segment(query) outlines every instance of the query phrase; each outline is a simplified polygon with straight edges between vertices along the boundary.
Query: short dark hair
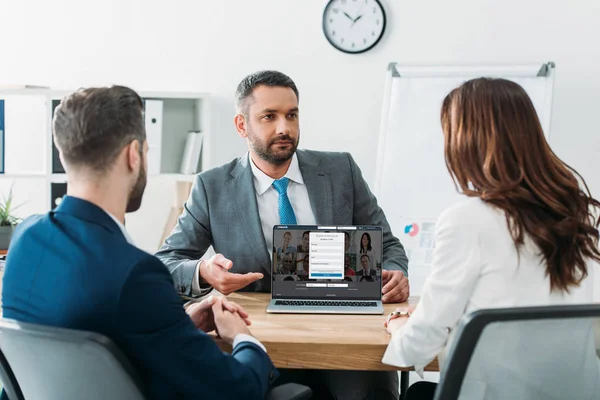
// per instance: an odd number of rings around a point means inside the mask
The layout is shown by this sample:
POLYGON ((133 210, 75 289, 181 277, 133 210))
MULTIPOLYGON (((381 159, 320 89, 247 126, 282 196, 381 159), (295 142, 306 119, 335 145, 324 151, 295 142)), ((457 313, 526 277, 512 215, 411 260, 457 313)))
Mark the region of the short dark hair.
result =
POLYGON ((143 110, 143 102, 139 95, 132 89, 122 86, 105 87, 81 89, 63 98, 55 111, 53 121, 53 133, 55 142, 60 150, 64 161, 68 166, 79 167, 88 167, 98 173, 106 172, 110 167, 122 149, 134 140, 138 140, 141 146, 146 139, 143 110))
POLYGON ((264 71, 259 71, 245 77, 239 84, 236 91, 236 107, 239 113, 246 115, 249 107, 249 101, 255 88, 262 85, 270 87, 283 87, 292 89, 299 101, 299 92, 293 80, 288 76, 280 72, 271 70, 262 70, 264 71))

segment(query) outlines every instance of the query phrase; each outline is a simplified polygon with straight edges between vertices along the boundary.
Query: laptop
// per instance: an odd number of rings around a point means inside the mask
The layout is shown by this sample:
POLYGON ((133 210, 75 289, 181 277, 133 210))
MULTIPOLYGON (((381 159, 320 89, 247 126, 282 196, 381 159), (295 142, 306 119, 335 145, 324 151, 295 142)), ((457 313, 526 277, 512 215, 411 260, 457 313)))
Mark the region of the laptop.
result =
POLYGON ((383 252, 383 232, 380 226, 331 226, 275 225, 273 229, 272 280, 272 298, 267 308, 268 313, 313 313, 336 314, 383 314, 381 287, 382 283, 381 271, 383 252))

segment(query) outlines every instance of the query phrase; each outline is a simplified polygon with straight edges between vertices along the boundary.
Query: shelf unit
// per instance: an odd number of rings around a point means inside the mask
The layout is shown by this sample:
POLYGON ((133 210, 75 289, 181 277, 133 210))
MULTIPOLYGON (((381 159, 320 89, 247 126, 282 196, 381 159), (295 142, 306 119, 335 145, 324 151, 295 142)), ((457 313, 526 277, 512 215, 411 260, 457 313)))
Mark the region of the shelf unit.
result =
MULTIPOLYGON (((5 166, 4 173, 0 173, 0 195, 6 195, 13 184, 13 195, 16 204, 23 204, 15 212, 21 217, 49 211, 57 203, 52 196, 53 186, 59 194, 61 185, 66 185, 66 176, 61 168, 56 149, 53 143, 51 126, 54 109, 63 97, 72 91, 44 88, 0 88, 0 100, 4 100, 5 113, 4 118, 5 125, 4 142, 5 166)), ((179 169, 188 131, 199 131, 204 134, 198 172, 210 168, 210 97, 207 93, 138 91, 144 101, 157 100, 162 102, 162 131, 159 143, 149 143, 150 148, 160 147, 160 167, 157 173, 149 173, 147 195, 139 212, 127 215, 128 230, 136 232, 143 242, 140 246, 154 250, 158 239, 147 238, 143 231, 153 224, 158 238, 161 234, 175 194, 175 183, 179 181, 193 182, 195 175, 180 174, 179 169), (149 199, 148 192, 153 192, 149 199)))

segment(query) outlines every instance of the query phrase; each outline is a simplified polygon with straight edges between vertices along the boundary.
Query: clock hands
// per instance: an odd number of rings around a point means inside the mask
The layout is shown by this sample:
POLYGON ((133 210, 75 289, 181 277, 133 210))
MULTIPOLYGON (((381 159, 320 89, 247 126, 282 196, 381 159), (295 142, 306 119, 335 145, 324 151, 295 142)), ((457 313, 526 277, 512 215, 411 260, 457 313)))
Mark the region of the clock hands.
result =
MULTIPOLYGON (((346 17, 352 21, 351 28, 361 17, 362 19, 363 14, 359 15, 357 18, 353 19, 348 13, 344 12, 343 13, 346 17)), ((362 4, 359 10, 359 14, 361 10, 362 12, 362 4)))
POLYGON ((359 16, 355 19, 353 21, 351 26, 352 26, 364 15, 361 15, 359 16))
POLYGON ((356 19, 353 19, 353 21, 351 25, 351 27, 365 14, 361 14, 364 5, 364 2, 360 7, 357 13, 358 14, 360 14, 356 19))

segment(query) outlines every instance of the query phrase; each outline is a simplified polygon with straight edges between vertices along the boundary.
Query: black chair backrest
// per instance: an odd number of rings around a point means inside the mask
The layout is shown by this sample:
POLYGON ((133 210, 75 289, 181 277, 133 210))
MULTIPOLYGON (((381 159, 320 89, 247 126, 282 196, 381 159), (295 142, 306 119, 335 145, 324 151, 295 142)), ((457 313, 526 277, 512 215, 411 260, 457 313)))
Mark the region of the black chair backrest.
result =
MULTIPOLYGON (((10 400, 24 400, 24 398, 19 385, 9 364, 1 350, 0 351, 0 382, 2 383, 2 387, 4 391, 10 400)), ((1 335, 0 337, 0 344, 1 342, 1 335)))
POLYGON ((121 399, 144 400, 143 389, 135 372, 128 361, 111 340, 98 333, 45 326, 4 319, 0 322, 1 341, 0 346, 11 368, 26 399, 44 399, 48 400, 71 399, 121 399))
MULTIPOLYGON (((98 400, 144 400, 146 396, 137 374, 129 362, 112 341, 104 336, 93 332, 58 328, 3 319, 0 322, 0 378, 10 400, 37 399, 52 400, 75 399, 98 400)), ((308 387, 292 383, 273 388, 266 396, 266 400, 308 400, 313 393, 308 387)))
MULTIPOLYGON (((551 385, 564 385, 571 389, 575 388, 575 393, 571 392, 569 398, 582 398, 592 392, 597 394, 600 389, 600 381, 594 388, 595 382, 600 376, 600 362, 595 355, 594 335, 593 328, 600 318, 600 304, 588 305, 549 306, 479 310, 464 316, 453 334, 455 339, 449 351, 436 391, 435 400, 452 400, 460 398, 470 398, 468 394, 462 393, 464 379, 474 373, 485 379, 502 379, 508 394, 511 387, 511 378, 527 380, 538 386, 543 379, 554 381, 551 385), (559 370, 570 370, 575 377, 580 377, 579 382, 570 382, 559 370), (520 360, 518 367, 529 371, 526 376, 521 375, 517 376, 516 365, 510 365, 515 360, 520 360), (493 373, 495 367, 499 370, 498 374, 493 373)), ((560 398, 559 394, 555 392, 556 398, 560 398)))

